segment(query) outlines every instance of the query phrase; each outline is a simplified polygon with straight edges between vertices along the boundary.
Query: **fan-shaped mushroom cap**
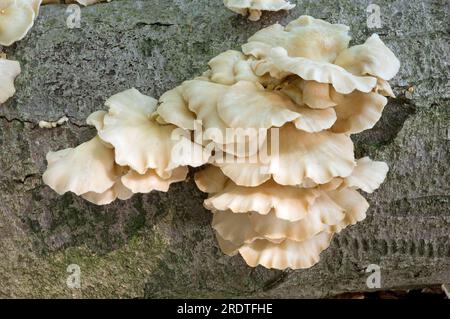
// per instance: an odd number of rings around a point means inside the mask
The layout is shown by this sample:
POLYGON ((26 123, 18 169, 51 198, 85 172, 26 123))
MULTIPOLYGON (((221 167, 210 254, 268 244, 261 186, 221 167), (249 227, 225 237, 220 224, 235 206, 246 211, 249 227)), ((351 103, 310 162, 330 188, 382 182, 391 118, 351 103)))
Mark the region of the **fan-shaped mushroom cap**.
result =
POLYGON ((242 247, 242 245, 236 245, 234 244, 230 241, 223 239, 216 231, 215 234, 220 250, 225 254, 229 256, 233 256, 237 254, 240 247, 242 247))
POLYGON ((288 239, 298 241, 303 241, 323 231, 329 231, 329 226, 338 225, 345 217, 344 209, 339 206, 323 193, 316 201, 313 209, 303 218, 297 221, 292 222, 284 219, 280 219, 272 212, 266 215, 254 214, 249 215, 250 221, 255 232, 267 239, 276 240, 281 240, 288 239))
POLYGON ((261 265, 270 269, 278 269, 282 270, 287 268, 298 269, 311 267, 318 262, 320 253, 328 247, 331 241, 332 234, 326 232, 322 232, 304 241, 285 240, 279 244, 263 239, 256 240, 240 248, 239 252, 249 266, 255 267, 261 265))
POLYGON ((158 115, 163 119, 164 123, 160 124, 166 124, 168 123, 173 124, 183 129, 190 130, 194 130, 194 123, 196 119, 195 114, 190 111, 185 100, 182 95, 183 91, 181 85, 173 89, 166 92, 161 96, 159 100, 160 104, 157 110, 158 115))
POLYGON ((212 226, 215 231, 224 239, 231 242, 235 245, 239 246, 245 243, 249 243, 253 241, 258 238, 263 238, 254 231, 252 225, 249 220, 247 214, 235 214, 229 211, 214 211, 214 214, 212 222, 212 226))
POLYGON ((111 144, 115 149, 115 160, 119 165, 128 166, 140 174, 145 174, 148 169, 154 169, 161 177, 166 178, 170 177, 171 171, 177 167, 189 165, 194 167, 199 166, 207 162, 209 156, 201 146, 193 143, 184 135, 185 131, 172 125, 159 125, 153 117, 157 102, 155 99, 144 95, 135 89, 130 89, 115 95, 108 99, 106 104, 109 108, 109 112, 104 118, 104 127, 99 133, 101 139, 111 144))
POLYGON ((309 107, 313 109, 325 109, 330 108, 336 106, 336 104, 331 98, 331 92, 332 88, 330 84, 320 83, 313 81, 306 81, 296 76, 291 76, 285 80, 276 88, 291 98, 297 105, 301 105, 305 104, 309 107))
POLYGON ((95 127, 97 131, 101 131, 103 129, 104 125, 104 119, 107 114, 107 112, 102 110, 98 110, 100 111, 96 111, 90 114, 86 120, 86 122, 87 124, 95 127))
POLYGON ((236 128, 252 128, 257 129, 262 128, 267 129, 271 127, 282 127, 285 123, 293 121, 297 128, 310 132, 317 132, 331 127, 336 119, 336 115, 333 109, 325 110, 316 110, 296 105, 288 96, 278 91, 267 90, 261 85, 257 83, 245 81, 240 81, 224 93, 220 99, 217 108, 219 114, 221 118, 229 127, 236 128))
POLYGON ((355 90, 363 92, 369 92, 377 85, 377 79, 369 76, 360 76, 354 75, 343 68, 333 64, 319 61, 315 61, 300 57, 289 57, 286 50, 282 47, 272 48, 266 60, 259 61, 255 65, 255 73, 259 76, 269 73, 276 78, 283 78, 289 75, 294 74, 305 80, 331 84, 338 93, 348 94, 355 90))
POLYGON ((53 189, 60 195, 70 191, 77 195, 81 195, 90 192, 103 193, 113 186, 117 178, 116 166, 114 162, 114 150, 106 147, 97 136, 90 140, 76 147, 48 153, 47 158, 48 166, 43 175, 43 181, 53 189))
POLYGON ((108 1, 108 2, 112 0, 70 0, 71 2, 75 1, 80 4, 84 6, 87 6, 101 2, 108 1))
POLYGON ((255 75, 252 69, 252 60, 251 60, 239 51, 232 50, 228 50, 211 59, 208 64, 211 69, 210 80, 213 82, 226 85, 232 85, 239 81, 244 80, 254 82, 260 82, 260 78, 255 75))
POLYGON ((225 186, 228 179, 218 167, 209 164, 206 168, 196 173, 194 177, 195 182, 197 186, 202 192, 209 193, 216 193, 223 190, 225 186))
POLYGON ((395 55, 382 41, 377 34, 374 34, 368 38, 364 44, 351 47, 341 52, 334 63, 357 75, 370 75, 378 77, 385 80, 389 80, 395 76, 398 72, 400 67, 400 62, 395 55))
POLYGON ((348 33, 349 27, 338 24, 331 24, 325 21, 307 16, 301 16, 284 27, 278 24, 273 25, 256 32, 253 36, 249 38, 248 43, 242 46, 243 52, 247 55, 251 55, 259 59, 263 59, 268 57, 272 48, 283 47, 289 57, 301 57, 309 60, 332 63, 341 51, 347 48, 350 40, 348 33))
POLYGON ((34 20, 38 13, 38 8, 40 4, 41 0, 2 0, 0 4, 0 45, 7 46, 25 37, 25 36, 32 27, 34 23, 34 20))
POLYGON ((382 79, 378 79, 377 84, 377 85, 374 91, 377 93, 381 94, 381 95, 395 98, 395 95, 390 85, 387 81, 382 79))
POLYGON ((366 217, 366 212, 369 207, 367 200, 360 194, 356 190, 348 188, 344 188, 339 190, 328 192, 327 195, 335 202, 341 207, 345 210, 345 217, 338 224, 329 226, 329 232, 339 232, 348 226, 353 225, 360 221, 364 220, 366 217))
POLYGON ((20 64, 16 61, 8 60, 5 58, 0 57, 0 104, 4 103, 11 97, 15 94, 16 90, 15 91, 14 80, 21 72, 20 64))
POLYGON ((335 134, 328 131, 323 131, 316 133, 308 133, 297 129, 292 125, 288 124, 279 129, 279 145, 277 154, 270 154, 267 163, 253 159, 255 162, 248 160, 244 163, 233 162, 231 163, 217 163, 221 168, 225 175, 232 179, 236 184, 243 186, 256 186, 262 184, 272 176, 277 183, 283 185, 300 185, 308 178, 316 183, 321 184, 327 183, 334 177, 345 177, 350 175, 355 165, 353 151, 353 144, 350 138, 344 134, 335 134))
POLYGON ((205 131, 203 136, 207 140, 211 140, 219 144, 226 144, 224 140, 226 136, 226 131, 227 127, 226 125, 219 116, 217 110, 217 103, 220 98, 229 88, 229 86, 224 85, 202 80, 190 80, 192 81, 187 81, 182 84, 184 100, 188 102, 188 106, 191 111, 195 113, 198 120, 202 121, 202 125, 205 131))
POLYGON ((168 191, 171 184, 176 182, 180 182, 185 180, 188 173, 188 167, 179 167, 174 169, 170 177, 166 179, 161 178, 154 170, 150 169, 144 174, 140 174, 135 171, 130 170, 126 175, 122 176, 121 180, 124 186, 131 190, 132 193, 148 193, 154 190, 165 192, 168 191))
POLYGON ((364 93, 357 91, 347 95, 336 94, 336 92, 332 92, 332 98, 338 105, 334 108, 338 117, 331 130, 336 133, 341 133, 354 134, 371 128, 378 122, 387 103, 387 98, 374 92, 364 93))
POLYGON ((229 210, 235 213, 239 213, 256 212, 263 215, 267 215, 272 211, 277 218, 293 221, 302 219, 307 215, 311 207, 320 193, 314 189, 308 189, 290 186, 284 186, 276 184, 273 180, 256 187, 249 187, 239 186, 230 181, 221 190, 215 189, 215 194, 204 201, 205 208, 224 211, 229 210))
POLYGON ((272 11, 289 10, 295 7, 295 5, 286 0, 224 0, 224 5, 232 11, 242 15, 246 15, 249 14, 249 20, 253 21, 257 21, 260 19, 262 12, 260 11, 272 11))
POLYGON ((103 193, 89 192, 81 195, 84 199, 94 204, 99 205, 106 205, 111 203, 118 198, 118 199, 122 200, 126 200, 132 197, 133 194, 130 189, 129 189, 124 186, 119 177, 116 181, 114 185, 103 193))
POLYGON ((356 161, 356 166, 353 171, 352 174, 344 179, 344 184, 349 187, 360 189, 368 193, 371 193, 378 188, 385 179, 389 169, 388 165, 386 163, 378 161, 373 161, 368 157, 364 157, 356 161))

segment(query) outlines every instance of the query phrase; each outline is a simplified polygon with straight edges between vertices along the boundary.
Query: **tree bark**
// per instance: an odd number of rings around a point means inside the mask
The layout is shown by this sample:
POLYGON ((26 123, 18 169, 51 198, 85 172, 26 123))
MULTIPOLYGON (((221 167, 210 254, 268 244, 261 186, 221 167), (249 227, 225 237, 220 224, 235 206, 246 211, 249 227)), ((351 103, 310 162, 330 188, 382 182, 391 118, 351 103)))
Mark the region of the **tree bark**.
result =
POLYGON ((372 29, 367 26, 369 0, 346 1, 297 1, 297 7, 288 13, 265 13, 259 22, 250 22, 226 9, 220 0, 116 0, 81 9, 81 28, 67 28, 67 5, 48 5, 43 7, 34 27, 24 40, 2 50, 21 63, 22 73, 16 81, 17 94, 0 108, 0 297, 327 297, 350 291, 367 291, 365 270, 370 263, 381 266, 381 289, 417 287, 450 282, 449 125, 449 14, 447 1, 416 0, 376 1, 381 10, 381 29, 372 29), (205 195, 197 190, 192 180, 174 185, 168 193, 152 193, 102 207, 95 206, 71 194, 59 196, 42 183, 41 176, 46 167, 45 154, 49 151, 75 146, 95 135, 95 130, 85 124, 86 117, 95 110, 104 109, 104 101, 113 94, 132 87, 157 98, 164 92, 206 70, 208 60, 227 49, 238 49, 253 32, 278 21, 285 24, 303 14, 351 26, 354 44, 360 44, 373 33, 378 33, 403 63, 400 72, 391 82, 397 98, 390 100, 381 120, 373 129, 354 136, 357 157, 366 156, 387 162, 390 168, 387 180, 379 190, 367 197, 371 205, 367 219, 335 236, 330 248, 321 254, 321 261, 311 269, 279 271, 248 267, 239 256, 227 258, 218 248, 210 225, 211 215, 201 206, 205 195), (71 289, 66 284, 69 264, 78 264, 81 271, 81 289, 71 289), (42 129, 36 124, 41 120, 56 120, 63 116, 70 118, 68 124, 52 129, 42 129))

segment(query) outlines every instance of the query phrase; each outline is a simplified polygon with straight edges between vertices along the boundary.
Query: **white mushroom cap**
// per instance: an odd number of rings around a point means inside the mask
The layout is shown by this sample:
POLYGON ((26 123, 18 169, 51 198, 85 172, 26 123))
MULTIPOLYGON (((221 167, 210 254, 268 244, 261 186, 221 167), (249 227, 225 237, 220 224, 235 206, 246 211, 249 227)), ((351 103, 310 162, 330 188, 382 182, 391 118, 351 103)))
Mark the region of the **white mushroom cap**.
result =
POLYGON ((256 240, 251 243, 245 245, 239 249, 239 252, 249 266, 255 267, 261 265, 270 269, 278 269, 283 270, 287 268, 296 269, 302 269, 311 267, 319 261, 321 252, 327 248, 331 242, 332 234, 326 232, 322 232, 304 241, 285 240, 278 244, 264 239, 256 240))
POLYGON ((224 211, 229 210, 235 213, 239 213, 256 212, 263 215, 268 215, 271 211, 277 218, 292 221, 300 220, 306 216, 310 210, 316 199, 321 194, 317 190, 288 186, 279 185, 272 181, 269 181, 257 187, 249 187, 239 186, 230 181, 220 191, 216 189, 215 193, 204 201, 205 208, 224 211))
POLYGON ((331 130, 337 133, 344 133, 351 134, 358 133, 371 128, 378 122, 388 101, 387 98, 379 94, 371 92, 365 93, 357 91, 347 95, 337 94, 336 92, 332 92, 332 98, 338 104, 335 108, 337 119, 331 130))
POLYGON ((260 82, 262 80, 257 76, 255 75, 252 69, 252 63, 253 61, 240 52, 233 50, 228 50, 211 59, 208 64, 211 69, 210 77, 209 77, 212 82, 227 85, 231 85, 241 80, 256 82, 260 82))
POLYGON ((368 156, 360 159, 356 160, 356 166, 353 171, 352 174, 344 179, 344 184, 349 187, 353 188, 360 189, 368 193, 371 193, 377 189, 382 183, 384 181, 389 170, 389 168, 387 164, 383 162, 371 160, 368 156))
POLYGON ((202 192, 209 193, 216 193, 223 190, 225 186, 228 179, 218 167, 209 164, 206 168, 196 173, 194 177, 195 182, 197 186, 202 192))
POLYGON ((297 128, 310 132, 315 132, 330 128, 336 120, 336 115, 333 109, 323 110, 316 110, 296 105, 288 96, 278 91, 266 90, 261 84, 245 81, 240 81, 224 93, 220 99, 217 108, 219 114, 221 118, 229 127, 236 128, 242 128, 267 129, 271 127, 280 127, 289 122, 293 121, 297 128))
POLYGON ((259 161, 255 159, 248 160, 244 163, 233 162, 217 163, 221 168, 225 175, 232 179, 236 184, 244 186, 256 186, 262 184, 272 176, 277 183, 283 185, 300 185, 308 178, 316 183, 321 184, 327 183, 334 177, 345 177, 350 175, 355 165, 353 150, 353 144, 350 138, 344 134, 335 134, 328 131, 323 131, 316 133, 308 133, 297 129, 292 125, 288 124, 279 129, 279 143, 278 154, 272 154, 268 159, 268 163, 259 161))
POLYGON ((0 3, 0 45, 8 46, 25 37, 25 36, 32 27, 35 19, 38 13, 38 9, 41 2, 40 0, 2 0, 0 3))
POLYGON ((259 76, 269 73, 276 78, 283 78, 289 75, 294 74, 305 80, 313 81, 327 84, 331 84, 338 93, 348 94, 355 90, 363 92, 369 92, 377 85, 377 80, 375 77, 354 75, 343 68, 334 64, 316 61, 300 57, 289 57, 287 51, 281 47, 276 47, 271 50, 267 58, 255 64, 255 73, 259 76))
POLYGON ((259 238, 263 238, 259 234, 254 231, 247 214, 235 214, 229 211, 213 211, 214 213, 212 224, 213 229, 225 240, 232 242, 235 245, 239 246, 245 243, 249 243, 259 238))
POLYGON ((114 146, 115 152, 115 160, 119 165, 128 166, 140 174, 145 174, 148 169, 155 169, 158 175, 164 178, 170 177, 171 171, 177 167, 189 165, 194 167, 203 165, 208 160, 209 156, 201 146, 191 142, 189 137, 184 136, 185 131, 172 125, 160 125, 153 117, 157 102, 155 99, 144 95, 135 89, 130 89, 115 95, 108 99, 106 103, 109 108, 109 112, 104 118, 104 127, 99 133, 100 138, 114 146))
POLYGON ((194 113, 189 110, 186 102, 183 97, 182 93, 183 91, 181 85, 173 89, 166 92, 161 96, 159 100, 160 104, 157 110, 158 115, 160 116, 165 123, 162 124, 168 123, 173 124, 183 129, 190 130, 194 130, 194 122, 196 118, 194 113))
POLYGON ((385 80, 389 80, 397 74, 400 68, 400 62, 395 55, 382 41, 377 34, 374 34, 368 38, 364 44, 351 47, 341 52, 334 63, 341 66, 350 72, 357 75, 370 75, 378 77, 385 80))
POLYGON ((170 177, 166 179, 161 178, 154 170, 150 169, 144 174, 140 174, 132 170, 129 171, 126 175, 122 176, 121 180, 123 184, 126 188, 130 189, 132 193, 148 193, 154 190, 165 192, 169 190, 170 185, 173 183, 180 182, 185 180, 188 173, 188 167, 179 167, 174 169, 170 177))
POLYGON ((348 33, 349 27, 338 24, 331 24, 325 21, 307 16, 301 16, 284 27, 278 24, 273 25, 256 32, 253 36, 249 38, 248 43, 242 46, 243 52, 247 55, 251 55, 259 59, 267 58, 272 48, 281 47, 285 49, 288 57, 301 57, 311 60, 332 63, 341 51, 347 48, 350 40, 348 33))
POLYGON ((81 195, 90 192, 103 193, 113 186, 117 178, 116 166, 114 162, 114 150, 107 148, 97 136, 90 140, 76 147, 48 153, 47 158, 48 166, 43 175, 43 181, 60 195, 70 191, 77 195, 81 195))
POLYGON ((97 131, 101 131, 103 129, 104 125, 104 119, 107 114, 107 112, 102 110, 98 110, 100 111, 96 111, 90 114, 86 120, 86 122, 87 124, 95 127, 97 131))
POLYGON ((224 5, 232 11, 242 15, 246 15, 249 14, 249 20, 253 21, 257 21, 260 19, 262 11, 272 11, 289 10, 295 7, 295 5, 286 0, 224 0, 224 5))
POLYGON ((272 212, 266 215, 256 214, 249 214, 249 218, 254 230, 266 239, 277 240, 291 239, 297 241, 303 241, 323 231, 328 231, 329 226, 339 225, 345 217, 345 210, 336 203, 323 191, 320 196, 316 199, 309 212, 305 217, 297 221, 292 222, 284 219, 280 219, 272 212))
POLYGON ((122 183, 120 179, 118 179, 113 186, 104 192, 103 193, 89 192, 81 195, 81 197, 90 202, 97 205, 107 205, 111 203, 118 198, 118 199, 123 200, 127 200, 133 196, 133 192, 129 189, 125 187, 122 183))
POLYGON ((11 97, 15 94, 16 90, 15 91, 14 80, 21 72, 20 64, 16 61, 9 60, 0 57, 0 104, 4 103, 11 97))
POLYGON ((188 102, 189 109, 196 114, 196 118, 202 122, 203 128, 205 130, 204 135, 205 140, 211 140, 219 144, 226 144, 224 140, 226 136, 226 125, 219 116, 217 110, 217 104, 220 97, 230 88, 227 86, 203 80, 190 80, 192 81, 187 81, 182 84, 184 100, 188 102))
POLYGON ((349 225, 353 225, 365 219, 366 217, 366 212, 369 207, 367 200, 357 191, 353 189, 348 188, 344 188, 339 190, 328 192, 327 195, 335 202, 341 207, 345 210, 345 218, 335 225, 330 225, 328 232, 340 232, 349 225))

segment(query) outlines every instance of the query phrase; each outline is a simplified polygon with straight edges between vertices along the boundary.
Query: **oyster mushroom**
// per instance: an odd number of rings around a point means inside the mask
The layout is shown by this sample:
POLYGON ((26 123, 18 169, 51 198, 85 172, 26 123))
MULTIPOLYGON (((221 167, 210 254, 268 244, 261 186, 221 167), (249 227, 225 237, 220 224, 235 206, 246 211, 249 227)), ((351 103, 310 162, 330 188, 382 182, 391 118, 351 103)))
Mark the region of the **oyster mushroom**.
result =
POLYGON ((341 52, 334 63, 344 68, 355 75, 371 75, 386 80, 392 79, 398 72, 400 68, 400 62, 395 55, 382 41, 377 34, 374 34, 368 38, 364 44, 353 46, 341 52))
POLYGON ((101 139, 114 147, 116 162, 122 166, 128 166, 140 174, 145 174, 148 169, 154 169, 161 178, 169 178, 173 169, 182 166, 200 166, 208 161, 209 155, 200 145, 193 143, 183 130, 173 125, 161 125, 155 119, 153 114, 156 110, 157 103, 155 99, 144 95, 135 89, 130 89, 117 94, 108 99, 105 104, 109 107, 109 112, 104 116, 103 127, 98 133, 101 139))
POLYGON ((262 11, 271 11, 290 10, 296 6, 285 0, 224 0, 224 5, 232 11, 245 16, 249 15, 248 19, 251 21, 258 21, 262 15, 262 11))
POLYGON ((247 55, 251 55, 258 59, 265 59, 273 48, 280 47, 284 48, 289 57, 301 57, 312 61, 333 63, 339 53, 347 48, 351 37, 348 35, 349 27, 341 24, 332 24, 322 20, 313 18, 309 16, 302 16, 291 22, 285 27, 279 24, 275 24, 259 31, 249 38, 247 43, 242 46, 242 51, 247 55))
POLYGON ((43 0, 2 0, 0 3, 0 45, 8 46, 24 38, 33 25, 39 11, 39 7, 42 1, 43 0))
POLYGON ((14 81, 17 76, 21 73, 21 69, 20 64, 16 61, 6 59, 6 55, 0 53, 0 104, 4 103, 11 97, 15 94, 16 90, 15 91, 14 81))
POLYGON ((271 154, 263 161, 250 158, 243 163, 236 162, 230 163, 215 163, 221 168, 225 175, 232 179, 237 184, 243 186, 256 186, 260 185, 272 177, 276 183, 283 185, 300 185, 308 179, 319 184, 327 183, 335 177, 345 177, 350 175, 355 165, 353 150, 353 144, 350 138, 344 134, 335 134, 328 131, 323 131, 316 133, 309 133, 296 129, 292 124, 287 124, 279 130, 279 139, 278 152, 271 154))

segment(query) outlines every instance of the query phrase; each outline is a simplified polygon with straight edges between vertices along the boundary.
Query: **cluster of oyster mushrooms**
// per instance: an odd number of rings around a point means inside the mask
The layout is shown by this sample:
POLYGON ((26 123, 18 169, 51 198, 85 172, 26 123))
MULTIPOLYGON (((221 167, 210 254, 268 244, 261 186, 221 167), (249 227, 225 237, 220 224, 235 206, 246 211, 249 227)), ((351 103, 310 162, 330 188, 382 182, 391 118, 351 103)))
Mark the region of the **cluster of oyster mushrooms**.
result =
POLYGON ((351 135, 373 127, 380 118, 388 96, 394 96, 388 82, 399 70, 400 62, 375 34, 363 44, 349 47, 348 26, 330 23, 307 16, 302 16, 285 27, 276 24, 257 32, 242 47, 242 51, 226 51, 209 61, 209 70, 199 77, 186 82, 162 95, 158 101, 132 89, 113 95, 106 103, 108 110, 94 112, 86 121, 97 129, 97 135, 91 140, 76 147, 47 154, 48 167, 43 176, 44 182, 60 194, 72 192, 96 204, 107 204, 116 199, 127 199, 135 193, 147 193, 153 190, 167 191, 171 183, 186 180, 188 166, 197 167, 207 165, 195 174, 195 181, 200 190, 209 194, 203 205, 213 213, 212 225, 222 251, 229 255, 240 254, 248 265, 280 269, 308 268, 318 262, 320 253, 329 246, 332 236, 346 227, 364 219, 369 205, 359 191, 372 192, 385 180, 388 169, 387 164, 366 158, 355 159, 351 135))
POLYGON ((294 9, 295 5, 286 0, 224 0, 224 5, 232 11, 247 17, 247 14, 250 21, 258 21, 261 17, 263 11, 272 11, 289 10, 294 9))

